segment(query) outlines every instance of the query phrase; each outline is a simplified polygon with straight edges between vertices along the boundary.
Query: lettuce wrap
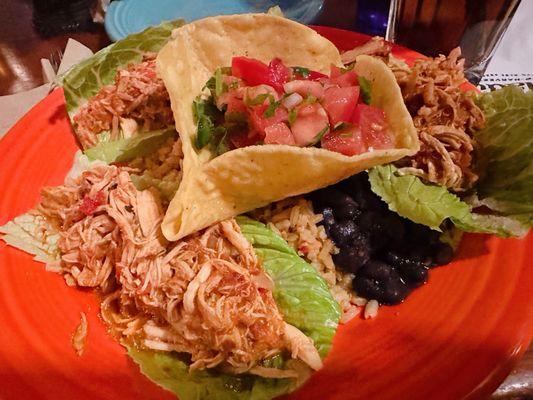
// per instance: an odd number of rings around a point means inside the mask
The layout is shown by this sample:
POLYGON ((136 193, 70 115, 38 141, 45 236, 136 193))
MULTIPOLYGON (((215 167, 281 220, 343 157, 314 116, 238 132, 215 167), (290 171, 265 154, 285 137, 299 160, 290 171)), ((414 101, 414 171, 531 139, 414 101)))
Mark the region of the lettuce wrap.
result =
MULTIPOLYGON (((119 69, 141 62, 144 54, 158 52, 170 38, 172 30, 184 25, 183 19, 163 23, 127 37, 104 48, 72 68, 63 75, 60 80, 64 93, 68 115, 74 129, 74 133, 80 142, 74 118, 83 106, 104 87, 113 83, 119 69)), ((99 159, 108 163, 127 161, 135 157, 147 154, 159 146, 167 139, 173 135, 177 135, 173 126, 167 128, 146 132, 131 137, 122 134, 118 140, 110 141, 108 131, 101 132, 98 136, 98 143, 93 148, 85 148, 88 156, 93 159, 99 159)))
POLYGON ((400 176, 393 165, 380 166, 370 170, 369 174, 372 190, 388 204, 390 209, 411 220, 437 230, 446 219, 450 219, 459 229, 469 232, 489 233, 504 237, 525 235, 533 223, 533 92, 524 93, 518 86, 508 86, 498 90, 480 95, 479 103, 486 117, 486 126, 473 134, 478 145, 475 155, 475 168, 480 174, 480 180, 472 191, 466 194, 463 200, 443 187, 426 183, 416 176, 410 175, 400 176))

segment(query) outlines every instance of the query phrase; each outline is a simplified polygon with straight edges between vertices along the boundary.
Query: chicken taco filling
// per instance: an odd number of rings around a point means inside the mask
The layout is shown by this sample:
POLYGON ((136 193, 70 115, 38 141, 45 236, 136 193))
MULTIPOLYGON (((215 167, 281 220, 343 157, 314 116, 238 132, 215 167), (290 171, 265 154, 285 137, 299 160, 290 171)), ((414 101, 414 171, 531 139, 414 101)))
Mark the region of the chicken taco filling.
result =
POLYGON ((193 104, 197 123, 196 147, 200 149, 208 145, 214 153, 219 155, 232 149, 261 144, 282 144, 301 147, 317 146, 349 156, 360 154, 377 149, 394 148, 394 138, 388 131, 385 112, 379 107, 370 105, 372 86, 370 81, 353 70, 340 68, 332 64, 330 76, 302 67, 286 67, 280 58, 273 58, 268 65, 258 60, 242 56, 232 58, 231 67, 219 67, 206 84, 209 93, 198 97, 193 104))

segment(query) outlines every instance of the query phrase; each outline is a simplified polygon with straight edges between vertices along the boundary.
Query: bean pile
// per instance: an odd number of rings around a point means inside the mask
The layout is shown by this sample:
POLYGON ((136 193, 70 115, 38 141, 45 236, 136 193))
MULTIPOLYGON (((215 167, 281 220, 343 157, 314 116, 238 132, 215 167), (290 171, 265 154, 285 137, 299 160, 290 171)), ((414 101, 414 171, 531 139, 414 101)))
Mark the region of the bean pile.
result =
POLYGON ((310 193, 308 197, 312 201, 315 212, 323 214, 323 224, 327 234, 341 251, 333 257, 336 266, 355 274, 352 284, 358 295, 390 305, 402 302, 413 289, 427 282, 429 268, 449 263, 453 257, 453 247, 439 241, 439 232, 434 231, 425 226, 410 221, 389 210, 387 205, 375 194, 371 191, 367 173, 363 172, 332 186, 310 193))

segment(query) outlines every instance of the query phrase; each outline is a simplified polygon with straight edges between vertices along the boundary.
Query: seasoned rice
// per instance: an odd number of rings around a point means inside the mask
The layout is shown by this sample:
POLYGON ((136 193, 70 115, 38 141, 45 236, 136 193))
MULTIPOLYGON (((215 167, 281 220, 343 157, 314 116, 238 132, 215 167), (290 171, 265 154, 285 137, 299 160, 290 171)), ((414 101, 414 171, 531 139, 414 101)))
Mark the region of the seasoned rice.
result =
MULTIPOLYGON (((327 236, 323 226, 319 225, 323 215, 314 213, 311 202, 301 197, 296 197, 277 202, 254 212, 254 217, 265 223, 274 231, 284 238, 298 253, 302 257, 315 267, 327 283, 334 298, 340 304, 343 314, 341 318, 341 323, 345 323, 362 313, 363 307, 369 303, 367 299, 360 297, 354 292, 351 284, 354 275, 336 268, 331 256, 339 251, 327 236)), ((372 318, 377 312, 377 303, 374 299, 376 307, 374 312, 374 303, 372 303, 372 318)))

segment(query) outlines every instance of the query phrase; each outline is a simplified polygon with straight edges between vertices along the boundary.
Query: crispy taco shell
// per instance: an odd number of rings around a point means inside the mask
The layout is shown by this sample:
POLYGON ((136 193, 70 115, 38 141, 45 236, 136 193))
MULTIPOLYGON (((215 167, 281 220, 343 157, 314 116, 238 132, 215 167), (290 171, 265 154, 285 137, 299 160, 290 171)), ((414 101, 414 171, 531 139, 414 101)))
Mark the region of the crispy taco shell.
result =
POLYGON ((392 162, 419 150, 417 134, 410 116, 403 102, 400 90, 391 71, 382 61, 366 56, 357 57, 355 71, 372 82, 372 104, 384 110, 390 130, 395 142, 395 149, 377 150, 352 157, 314 147, 302 148, 285 145, 259 145, 232 150, 215 158, 207 148, 198 151, 193 145, 197 130, 191 104, 218 67, 231 65, 232 57, 241 55, 258 59, 268 63, 272 58, 279 57, 287 66, 301 66, 324 73, 329 73, 331 64, 342 65, 339 52, 331 42, 304 25, 282 18, 264 14, 246 14, 205 18, 173 31, 173 38, 160 52, 157 59, 158 69, 170 94, 177 129, 182 138, 184 157, 182 182, 167 211, 162 226, 165 237, 170 240, 177 240, 214 223, 288 197, 305 193, 330 185, 359 172, 377 165, 392 162))

